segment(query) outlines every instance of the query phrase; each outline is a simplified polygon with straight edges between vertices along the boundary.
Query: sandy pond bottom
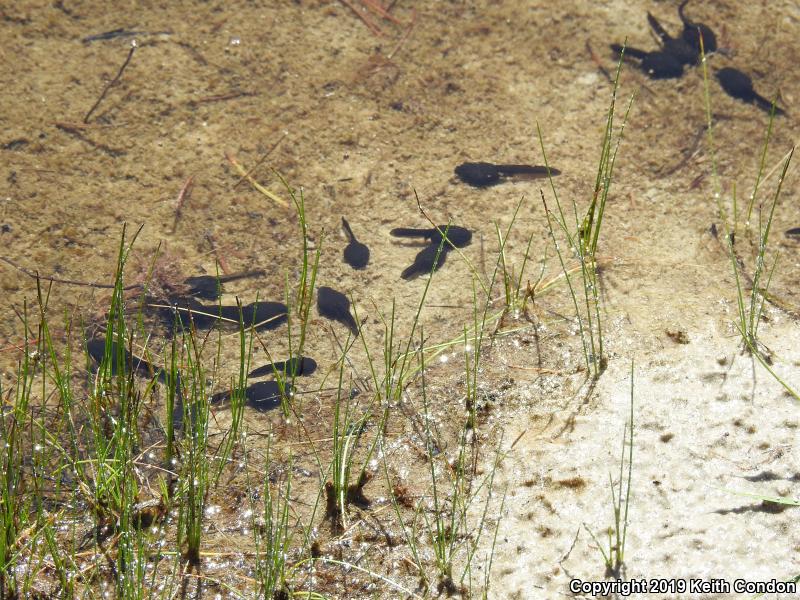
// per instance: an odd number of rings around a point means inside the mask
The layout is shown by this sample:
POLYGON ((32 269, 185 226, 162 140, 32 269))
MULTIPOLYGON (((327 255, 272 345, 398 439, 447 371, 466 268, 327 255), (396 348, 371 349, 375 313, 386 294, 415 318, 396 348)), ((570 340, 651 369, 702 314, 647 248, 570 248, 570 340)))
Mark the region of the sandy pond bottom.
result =
MULTIPOLYGON (((242 181, 226 156, 234 157, 274 194, 287 196, 271 169, 304 192, 312 246, 322 248, 318 283, 351 293, 363 319, 362 334, 373 354, 383 348, 383 316, 397 308, 396 339, 406 339, 427 279, 403 280, 398 277, 420 249, 389 237, 392 227, 425 226, 414 193, 437 223, 452 221, 475 232, 463 258, 452 253, 432 282, 421 318, 427 344, 453 341, 472 321, 472 275, 489 276, 497 260, 495 221, 504 229, 523 198, 505 253, 510 272, 518 273, 530 238, 532 247, 523 282, 559 276, 541 198, 554 207, 553 191, 540 181, 516 181, 477 191, 454 178, 453 167, 466 160, 541 164, 538 123, 549 161, 563 173, 554 181, 560 200, 583 211, 590 201, 612 87, 600 68, 614 70, 609 42, 655 47, 646 25, 649 10, 672 32, 680 27, 674 2, 447 2, 393 3, 399 24, 372 15, 384 34, 374 34, 342 2, 291 2, 116 6, 93 2, 18 2, 0 9, 0 168, 6 185, 0 199, 1 255, 26 268, 62 279, 110 283, 122 222, 144 225, 125 275, 133 282, 145 280, 158 247, 156 277, 168 286, 199 274, 264 268, 266 276, 229 284, 224 302, 284 299, 286 278, 296 281, 301 245, 296 216, 242 181), (355 272, 342 263, 342 215, 372 252, 370 267, 355 272), (120 28, 134 30, 138 47, 122 77, 84 124, 85 116, 129 53, 130 36, 83 43, 85 37, 120 28), (176 199, 190 176, 194 186, 176 220, 176 199)), ((486 559, 496 527, 490 598, 571 597, 570 580, 602 581, 606 566, 589 530, 604 544, 613 516, 609 477, 618 486, 620 451, 629 414, 633 360, 634 448, 624 574, 626 580, 788 580, 800 574, 797 508, 761 500, 799 498, 798 403, 742 349, 736 328, 736 283, 724 248, 709 229, 722 230, 713 169, 719 173, 721 206, 731 215, 735 190, 740 213, 757 174, 768 118, 759 108, 726 97, 713 82, 713 70, 731 65, 749 72, 764 95, 779 94, 790 116, 776 120, 754 216, 774 191, 781 161, 799 135, 793 115, 800 89, 788 66, 800 64, 796 3, 691 3, 686 11, 717 31, 721 50, 709 59, 714 148, 708 143, 702 71, 691 67, 680 80, 652 81, 630 65, 623 69, 619 99, 637 93, 620 149, 599 247, 603 325, 609 367, 594 385, 587 382, 569 294, 563 284, 538 297, 527 318, 509 319, 482 347, 479 388, 491 404, 479 420, 480 472, 487 474, 495 446, 507 453, 494 475, 494 493, 477 557, 486 559)), ((306 432, 272 412, 245 415, 252 441, 272 429, 297 458, 298 510, 307 514, 320 479, 307 443, 330 438, 331 384, 346 329, 312 313, 306 350, 321 368, 301 384, 306 432)), ((777 303, 767 306, 760 331, 778 373, 796 388, 800 383, 799 279, 800 246, 782 232, 799 224, 796 169, 791 165, 775 215, 768 264, 780 252, 771 287, 777 303)), ((319 521, 321 552, 368 567, 418 592, 418 579, 379 475, 364 488, 374 505, 352 511, 353 528, 337 538, 319 521)), ((241 471, 209 500, 205 550, 236 559, 207 559, 205 574, 249 595, 251 537, 239 518, 246 507, 241 471)), ((392 475, 413 500, 431 501, 420 416, 421 380, 416 378, 395 407, 387 431, 392 475)), ((465 391, 463 353, 456 345, 431 365, 428 387, 437 434, 449 459, 457 445, 465 391)), ((0 362, 7 385, 13 383, 22 328, 14 310, 36 298, 32 278, 3 262, 1 268, 0 362)), ((49 313, 97 321, 108 307, 108 291, 55 283, 49 313)), ((378 581, 332 570, 319 591, 340 598, 403 595, 378 581)), ((362 386, 370 371, 363 347, 356 345, 344 380, 362 386)), ((693 593, 667 591, 636 597, 749 598, 721 587, 693 593)), ((753 271, 754 242, 740 220, 736 247, 747 272, 753 271)), ((233 374, 237 340, 226 337, 217 381, 227 382, 233 374)), ((286 354, 286 329, 263 334, 271 355, 286 354)), ((151 345, 157 355, 166 340, 157 327, 151 345)), ((218 411, 216 427, 226 428, 226 412, 218 411)), ((491 312, 503 308, 495 290, 491 312)), ((255 360, 267 362, 259 345, 255 360)))
MULTIPOLYGON (((677 348, 637 357, 634 386, 635 441, 625 560, 627 578, 651 581, 660 579, 746 581, 782 581, 793 576, 797 564, 791 553, 775 552, 777 547, 797 548, 798 540, 792 507, 766 502, 757 496, 793 499, 797 483, 797 460, 793 452, 798 426, 796 407, 766 373, 755 373, 750 358, 741 355, 734 337, 725 345, 712 333, 697 334, 692 343, 704 348, 702 359, 677 348)), ((610 367, 588 399, 577 408, 573 405, 554 406, 532 423, 518 417, 506 431, 509 438, 527 431, 502 469, 512 485, 499 534, 496 583, 514 598, 552 597, 568 588, 572 580, 595 581, 602 579, 603 559, 587 530, 608 546, 604 530, 615 523, 609 478, 618 483, 621 443, 630 400, 630 365, 618 362, 610 367)), ((677 593, 676 583, 668 584, 656 597, 745 597, 723 587, 709 587, 706 594, 677 593)))

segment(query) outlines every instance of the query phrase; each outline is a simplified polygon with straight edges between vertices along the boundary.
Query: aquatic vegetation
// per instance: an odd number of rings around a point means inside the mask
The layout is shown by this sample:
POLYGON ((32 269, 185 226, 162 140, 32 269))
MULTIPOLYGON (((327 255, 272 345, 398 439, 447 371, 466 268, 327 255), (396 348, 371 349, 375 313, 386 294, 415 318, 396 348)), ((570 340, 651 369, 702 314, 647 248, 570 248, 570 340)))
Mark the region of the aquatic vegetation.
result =
MULTIPOLYGON (((617 154, 634 99, 632 95, 614 141, 617 94, 622 63, 621 57, 618 64, 605 125, 599 162, 592 197, 582 221, 579 221, 577 204, 573 201, 573 222, 569 223, 552 179, 550 185, 556 204, 556 210, 549 210, 543 192, 542 197, 547 219, 547 224, 571 297, 581 338, 586 369, 596 379, 605 369, 608 360, 604 354, 598 271, 597 251, 605 209, 611 186, 617 154), (567 266, 567 260, 573 257, 577 259, 583 284, 580 296, 576 292, 571 279, 572 270, 567 266), (567 250, 562 250, 555 231, 560 232, 566 242, 567 250)), ((541 129, 537 127, 540 144, 547 165, 547 159, 541 129)))
MULTIPOLYGON (((781 254, 797 251, 789 211, 760 182, 791 173, 788 153, 769 170, 765 142, 753 196, 728 211, 726 185, 718 188, 723 220, 708 229, 709 205, 700 202, 708 149, 687 92, 695 81, 649 83, 642 110, 620 126, 620 74, 611 77, 588 43, 607 29, 591 11, 492 3, 485 10, 461 3, 343 3, 381 15, 384 38, 363 40, 363 26, 340 4, 239 6, 234 18, 197 3, 181 33, 121 29, 104 32, 98 17, 61 4, 57 35, 90 44, 81 53, 59 53, 57 70, 23 69, 30 57, 20 51, 15 97, 39 96, 28 123, 9 102, 11 128, 0 149, 9 164, 0 235, 9 255, 0 257, 7 308, 0 347, 1 597, 257 597, 273 600, 395 596, 484 598, 536 593, 557 596, 574 565, 560 564, 574 534, 593 531, 604 562, 575 552, 592 576, 640 576, 628 529, 634 511, 661 484, 632 477, 643 455, 674 464, 717 433, 735 442, 727 415, 743 403, 688 399, 710 419, 688 442, 650 416, 633 459, 633 406, 621 449, 589 436, 607 428, 627 354, 641 352, 648 382, 655 362, 672 379, 673 355, 691 353, 728 310, 745 348, 775 376, 791 375, 791 364, 767 346, 782 325, 795 325, 772 230, 787 231, 781 254), (605 451, 620 467, 610 479, 612 520, 604 529, 603 473, 556 480, 543 473, 564 467, 591 470, 605 451), (458 163, 467 156, 526 160, 536 121, 544 164, 458 163), (736 280, 726 290, 709 269, 722 240, 736 280), (141 233, 110 250, 106 242, 122 220, 147 223, 141 233), (606 104, 596 178, 590 152, 597 102, 606 104), (147 39, 120 70, 114 46, 132 36, 147 39), (677 289, 690 269, 700 269, 701 287, 677 289), (530 552, 517 590, 506 588, 525 552, 530 552), (637 143, 615 163, 623 132, 637 143), (576 34, 585 35, 590 62, 581 58, 576 34), (301 45, 294 26, 262 28, 263 23, 304 25, 301 45), (661 162, 678 152, 674 176, 661 162), (549 482, 580 481, 551 491, 549 482), (35 293, 32 313, 22 299, 35 293)), ((717 39, 710 26, 687 19, 684 0, 671 24, 648 15, 659 49, 626 52, 649 75, 686 72, 717 39)), ((21 40, 51 41, 36 7, 8 13, 5 49, 14 54, 21 40)), ((757 419, 761 397, 751 404, 760 449, 773 460, 791 444, 791 432, 778 442, 757 419)), ((685 418, 682 380, 647 407, 685 418)), ((742 368, 711 350, 704 360, 729 385, 739 385, 742 368)), ((750 143, 741 133, 753 120, 733 119, 727 142, 750 143)), ((793 506, 788 488, 762 493, 770 505, 793 506)), ((712 332, 707 335, 727 353, 739 350, 712 332)), ((740 98, 759 105, 751 80, 740 98)), ((731 511, 732 530, 751 516, 731 511)), ((713 8, 695 6, 715 26, 713 8)), ((760 112, 729 101, 742 115, 760 112)))
POLYGON ((631 481, 633 470, 634 427, 634 362, 631 363, 630 408, 629 418, 624 427, 618 477, 616 486, 613 478, 609 472, 609 483, 614 520, 613 525, 606 530, 607 544, 603 544, 584 522, 584 527, 589 533, 603 557, 606 570, 605 576, 620 579, 625 560, 625 553, 629 520, 628 515, 630 506, 631 488, 631 481))

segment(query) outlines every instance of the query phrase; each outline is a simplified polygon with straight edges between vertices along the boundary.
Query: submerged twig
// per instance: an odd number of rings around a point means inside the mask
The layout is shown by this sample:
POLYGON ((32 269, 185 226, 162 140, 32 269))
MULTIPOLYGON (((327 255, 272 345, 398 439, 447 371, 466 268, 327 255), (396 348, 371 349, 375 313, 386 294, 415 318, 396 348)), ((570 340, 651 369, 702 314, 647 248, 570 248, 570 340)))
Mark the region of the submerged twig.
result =
POLYGON ((249 91, 235 91, 231 92, 209 96, 197 99, 190 100, 187 104, 194 105, 224 101, 242 97, 255 96, 257 92, 249 91))
POLYGON ((90 117, 98 107, 105 97, 112 86, 114 86, 120 79, 124 71, 130 62, 137 47, 136 41, 133 40, 128 54, 124 62, 120 68, 116 76, 106 86, 97 100, 87 113, 83 120, 83 124, 88 124, 90 117))
POLYGON ((392 15, 387 9, 382 6, 378 0, 362 0, 364 5, 373 10, 377 14, 386 19, 396 24, 401 24, 401 21, 392 15))
MULTIPOLYGON (((8 264, 14 268, 32 278, 56 283, 104 289, 112 289, 116 286, 112 284, 104 284, 54 277, 41 275, 37 272, 31 270, 16 263, 12 260, 4 256, 0 256, 0 260, 8 264)), ((133 289, 141 288, 143 284, 131 284, 122 288, 125 291, 133 289)))
POLYGON ((389 53, 387 57, 390 61, 399 50, 400 50, 407 40, 412 32, 416 24, 417 15, 416 10, 412 10, 412 16, 411 21, 408 27, 395 46, 389 53))
POLYGON ((253 167, 249 170, 234 184, 233 189, 236 189, 241 183, 249 178, 255 171, 272 153, 280 144, 287 135, 287 133, 283 133, 285 134, 279 138, 267 152, 262 155, 253 167))
POLYGON ((288 203, 284 200, 261 185, 252 178, 247 170, 229 153, 225 151, 225 156, 228 161, 239 173, 243 178, 247 179, 254 188, 275 202, 288 209, 288 203))
POLYGON ((136 30, 127 30, 123 28, 118 28, 113 30, 87 36, 80 40, 85 44, 89 44, 98 41, 107 41, 123 37, 143 36, 166 35, 172 35, 172 32, 167 30, 151 32, 136 30))
POLYGON ((75 137, 88 144, 92 147, 105 153, 113 158, 116 158, 125 155, 128 151, 118 148, 114 148, 100 142, 98 142, 85 135, 83 131, 87 128, 85 124, 74 124, 63 122, 54 122, 55 127, 75 137))
POLYGON ((206 232, 204 236, 209 243, 214 254, 217 262, 219 264, 220 268, 224 274, 228 274, 231 270, 226 261, 224 257, 219 251, 219 247, 214 236, 211 232, 206 232))
POLYGON ((374 35, 381 36, 383 35, 383 31, 375 24, 372 21, 367 15, 360 11, 354 6, 350 0, 340 0, 343 4, 352 10, 365 24, 372 32, 374 35))
POLYGON ((183 206, 190 196, 193 186, 193 175, 187 178, 180 191, 177 198, 176 205, 171 233, 175 233, 181 214, 183 206))

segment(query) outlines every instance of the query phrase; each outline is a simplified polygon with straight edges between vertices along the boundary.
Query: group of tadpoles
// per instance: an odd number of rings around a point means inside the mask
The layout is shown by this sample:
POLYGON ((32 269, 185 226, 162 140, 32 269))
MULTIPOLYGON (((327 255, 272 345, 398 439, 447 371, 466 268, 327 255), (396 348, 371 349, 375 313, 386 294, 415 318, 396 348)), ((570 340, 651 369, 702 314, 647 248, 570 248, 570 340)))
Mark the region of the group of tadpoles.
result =
MULTIPOLYGON (((189 277, 183 282, 182 293, 169 296, 169 306, 160 306, 161 315, 172 329, 193 327, 207 329, 226 322, 251 326, 255 329, 275 329, 287 321, 288 306, 281 302, 260 301, 245 305, 227 306, 215 303, 203 304, 201 300, 219 302, 225 283, 240 278, 264 275, 263 271, 257 270, 230 275, 189 277)), ((690 0, 684 0, 677 10, 684 27, 678 36, 672 37, 653 15, 648 12, 648 22, 660 42, 660 48, 652 51, 612 44, 615 53, 622 53, 639 61, 639 67, 652 79, 681 78, 685 67, 699 64, 703 55, 717 51, 717 37, 708 25, 691 21, 683 11, 690 0)), ((464 227, 450 223, 426 228, 397 227, 389 231, 392 236, 405 239, 419 239, 427 242, 416 256, 413 263, 401 272, 401 279, 408 280, 440 269, 451 251, 466 247, 471 243, 472 233, 464 227)), ((466 162, 455 167, 455 176, 468 185, 479 188, 496 185, 508 179, 551 177, 561 174, 557 169, 543 166, 481 162, 466 162)), ((328 286, 319 286, 317 293, 317 308, 320 316, 344 324, 355 338, 360 332, 360 325, 351 313, 351 303, 347 295, 328 286)), ((786 114, 754 91, 750 77, 737 69, 728 67, 716 71, 716 77, 727 94, 779 114, 786 114)), ((255 368, 248 376, 254 378, 280 373, 293 381, 295 376, 308 375, 316 369, 316 362, 308 357, 299 356, 255 368)), ((273 409, 288 389, 272 381, 253 383, 244 391, 248 404, 261 410, 273 409)), ((343 261, 354 269, 366 269, 370 259, 370 251, 367 245, 358 240, 344 216, 341 224, 349 241, 343 251, 343 261)), ((125 350, 132 370, 163 376, 163 371, 125 350)), ((88 340, 87 348, 89 355, 99 362, 105 352, 105 342, 99 338, 88 340)), ((211 397, 213 402, 220 402, 230 398, 230 392, 222 392, 211 397)))
MULTIPOLYGON (((610 44, 611 49, 618 55, 622 53, 638 61, 639 68, 652 79, 680 78, 683 74, 685 66, 693 66, 699 64, 703 55, 710 55, 718 50, 717 39, 712 29, 706 24, 693 22, 685 16, 684 9, 690 0, 684 0, 677 10, 683 26, 680 36, 672 37, 654 16, 648 12, 648 23, 661 44, 659 50, 647 51, 628 46, 624 47, 619 44, 610 44)), ((755 91, 751 77, 742 71, 732 67, 726 67, 716 71, 715 75, 722 89, 731 97, 751 103, 768 112, 774 110, 776 115, 784 115, 785 111, 778 107, 755 91)))
MULTIPOLYGON (((168 304, 150 304, 171 331, 211 328, 218 325, 229 324, 251 326, 256 330, 269 330, 277 328, 287 321, 288 307, 283 302, 259 301, 249 304, 225 305, 218 303, 222 296, 224 284, 239 279, 264 275, 263 269, 219 276, 205 275, 188 277, 168 295, 168 304)), ((262 411, 272 409, 280 405, 281 398, 293 391, 289 382, 297 376, 311 375, 318 366, 312 357, 296 356, 258 367, 248 373, 248 379, 274 375, 285 381, 260 381, 247 386, 243 393, 248 405, 262 411)), ((472 234, 466 228, 450 225, 428 228, 395 228, 390 233, 398 237, 427 239, 430 243, 420 252, 412 265, 403 271, 402 278, 408 279, 433 271, 442 265, 448 252, 453 248, 462 248, 470 243, 472 234)), ((320 286, 317 291, 317 308, 320 316, 344 324, 354 337, 359 335, 360 327, 351 312, 350 300, 345 294, 328 286, 320 286)), ((356 269, 366 269, 370 254, 368 247, 356 239, 348 222, 343 217, 342 224, 350 241, 343 251, 344 262, 356 269)), ((128 370, 162 381, 166 380, 165 370, 132 353, 127 349, 122 349, 128 370)), ((99 364, 107 354, 108 341, 101 336, 89 334, 86 347, 88 355, 99 364)), ((210 397, 213 404, 222 403, 230 399, 231 391, 223 391, 210 397)), ((112 357, 117 355, 118 349, 115 341, 110 340, 112 357)), ((112 373, 117 368, 112 359, 112 373)))
MULTIPOLYGON (((224 305, 220 303, 225 284, 240 279, 265 275, 262 269, 224 275, 204 275, 189 277, 166 293, 167 304, 152 303, 146 306, 155 308, 169 330, 209 329, 223 324, 251 326, 255 331, 276 329, 288 320, 288 306, 282 302, 259 301, 248 304, 224 305)), ((465 227, 452 224, 434 225, 426 228, 402 227, 393 228, 389 233, 396 238, 424 240, 425 244, 412 263, 399 274, 404 281, 432 273, 444 264, 449 253, 468 246, 472 239, 472 232, 465 227)), ((262 411, 272 409, 280 405, 281 398, 293 392, 290 382, 298 376, 309 375, 316 370, 317 364, 313 357, 295 356, 285 360, 261 366, 248 373, 248 379, 274 375, 281 381, 261 381, 248 385, 243 392, 248 405, 262 411)), ((496 185, 510 179, 526 179, 560 175, 556 168, 517 164, 496 164, 485 162, 467 162, 456 166, 454 173, 459 180, 473 187, 480 188, 496 185)), ((351 302, 347 295, 329 286, 320 286, 317 291, 317 309, 320 316, 345 325, 354 338, 360 334, 360 325, 351 312, 351 302)), ((348 221, 342 216, 342 226, 348 241, 343 251, 343 261, 357 271, 367 268, 370 258, 369 247, 357 239, 348 221)), ((165 381, 165 371, 124 348, 123 352, 129 370, 165 381)), ((87 353, 99 364, 107 354, 107 341, 101 336, 87 335, 87 353)), ((224 391, 211 396, 212 403, 222 403, 230 399, 231 391, 224 391)), ((111 356, 117 355, 116 343, 112 340, 111 356)))

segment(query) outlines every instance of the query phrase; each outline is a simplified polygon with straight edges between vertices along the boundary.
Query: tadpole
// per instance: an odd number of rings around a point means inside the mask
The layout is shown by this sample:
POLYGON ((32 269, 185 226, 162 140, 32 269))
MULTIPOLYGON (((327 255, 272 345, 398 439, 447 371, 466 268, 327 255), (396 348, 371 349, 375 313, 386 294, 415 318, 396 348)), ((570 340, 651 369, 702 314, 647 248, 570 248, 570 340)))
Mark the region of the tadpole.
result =
MULTIPOLYGON (((544 178, 548 176, 548 167, 544 166, 513 164, 496 164, 485 162, 466 162, 457 166, 454 171, 460 180, 474 187, 488 187, 502 182, 504 178, 527 179, 544 178)), ((549 168, 549 175, 556 176, 560 174, 559 169, 549 168)))
POLYGON ((448 252, 454 248, 463 248, 470 244, 472 236, 471 231, 463 227, 454 225, 440 225, 433 228, 410 228, 404 227, 391 229, 390 234, 396 237, 407 238, 420 238, 428 241, 428 245, 417 254, 413 263, 400 274, 402 278, 408 280, 418 276, 430 273, 443 265, 446 260, 448 252), (443 241, 446 233, 447 241, 443 241))
POLYGON ((321 286, 318 290, 318 299, 317 306, 320 316, 346 325, 355 336, 359 336, 359 328, 357 322, 350 312, 350 301, 345 294, 326 286, 321 286))
MULTIPOLYGON (((663 50, 659 50, 650 52, 628 46, 624 48, 624 56, 629 56, 640 60, 639 67, 646 75, 652 79, 659 79, 678 78, 683 75, 683 63, 673 55, 663 50)), ((616 44, 611 44, 611 50, 618 54, 623 51, 623 46, 616 44)))
POLYGON ((690 0, 684 0, 680 5, 678 10, 680 18, 684 26, 681 36, 684 40, 696 50, 699 56, 701 49, 700 39, 702 36, 703 50, 706 55, 716 51, 718 47, 716 37, 712 29, 708 26, 702 23, 696 23, 689 20, 684 13, 684 9, 690 0))
MULTIPOLYGON (((732 97, 753 104, 767 112, 772 112, 773 103, 757 93, 754 89, 752 79, 745 73, 735 68, 727 67, 716 72, 716 77, 724 91, 732 97)), ((785 111, 775 105, 775 115, 786 115, 785 111)))
MULTIPOLYGON (((226 324, 232 327, 238 326, 240 318, 239 306, 235 305, 221 305, 213 304, 205 305, 190 297, 172 299, 173 307, 161 309, 161 313, 169 325, 178 324, 187 329, 192 323, 199 329, 208 329, 219 324, 226 324)), ((284 303, 265 301, 242 305, 242 322, 245 327, 255 326, 256 330, 268 330, 275 329, 287 321, 287 307, 284 303)))
MULTIPOLYGON (((661 48, 651 52, 628 46, 625 50, 625 55, 640 60, 639 68, 652 79, 678 78, 682 76, 684 65, 695 65, 699 63, 701 56, 701 36, 704 45, 703 49, 706 54, 714 52, 717 48, 716 38, 712 30, 706 25, 690 21, 684 14, 684 9, 689 0, 684 0, 678 10, 683 26, 680 36, 676 37, 671 36, 652 13, 647 13, 648 22, 661 43, 661 48)), ((623 47, 618 44, 612 44, 611 49, 619 55, 623 47)))
POLYGON ((351 228, 346 219, 342 216, 342 224, 349 241, 343 252, 344 262, 351 266, 352 268, 360 270, 365 268, 368 263, 370 256, 370 251, 368 246, 358 241, 353 233, 351 228))
MULTIPOLYGON (((131 354, 128 350, 123 348, 124 362, 127 369, 149 378, 156 377, 159 381, 166 382, 166 377, 163 368, 153 365, 144 359, 135 355, 131 354)), ((101 364, 106 352, 106 339, 96 337, 87 340, 86 346, 88 355, 99 365, 101 364)), ((119 347, 116 341, 111 341, 110 346, 110 362, 111 374, 116 375, 118 365, 117 360, 119 347)))
POLYGON ((648 22, 653 30, 659 38, 662 44, 662 51, 670 55, 683 65, 693 65, 698 63, 700 59, 699 46, 697 48, 685 39, 682 32, 681 37, 673 38, 669 34, 655 17, 655 16, 648 12, 647 15, 648 22))
POLYGON ((287 360, 268 364, 257 368, 250 372, 248 376, 252 378, 271 375, 277 372, 290 377, 295 376, 305 376, 313 374, 317 367, 317 363, 313 358, 301 356, 302 357, 293 357, 287 360))
MULTIPOLYGON (((244 389, 245 404, 259 411, 264 412, 274 409, 280 406, 282 397, 284 394, 288 397, 293 393, 293 389, 290 384, 285 383, 282 391, 280 383, 274 381, 262 381, 251 384, 244 389)), ((211 404, 219 404, 230 400, 231 394, 230 389, 213 395, 211 398, 211 404)))
POLYGON ((441 247, 441 252, 439 243, 434 244, 430 244, 420 251, 416 256, 414 262, 401 273, 401 277, 407 281, 421 275, 428 274, 442 266, 446 260, 448 252, 446 245, 441 247))
POLYGON ((184 280, 185 285, 189 286, 188 295, 193 296, 207 300, 217 300, 220 296, 222 289, 222 284, 240 279, 264 275, 266 271, 260 270, 251 270, 222 276, 211 275, 193 276, 184 280))
MULTIPOLYGON (((390 231, 390 235, 395 237, 412 238, 419 238, 427 240, 432 244, 438 246, 442 241, 445 231, 448 240, 454 246, 458 248, 463 248, 470 244, 472 236, 472 232, 463 227, 454 225, 439 225, 435 228, 407 228, 405 227, 395 228, 390 231)), ((450 245, 445 243, 444 248, 450 250, 450 245)))
MULTIPOLYGON (((132 354, 128 350, 123 348, 124 362, 127 369, 147 378, 154 378, 165 385, 169 384, 165 369, 152 364, 142 358, 132 354)), ((173 424, 175 431, 183 431, 183 400, 182 387, 180 381, 180 375, 176 373, 177 379, 175 383, 175 400, 172 413, 173 424)), ((106 340, 100 337, 93 337, 87 340, 86 349, 89 356, 100 366, 105 356, 107 344, 106 340)), ((111 341, 109 351, 111 375, 118 375, 117 362, 119 347, 116 341, 111 341)), ((193 424, 196 419, 196 412, 193 408, 190 414, 193 424)))

